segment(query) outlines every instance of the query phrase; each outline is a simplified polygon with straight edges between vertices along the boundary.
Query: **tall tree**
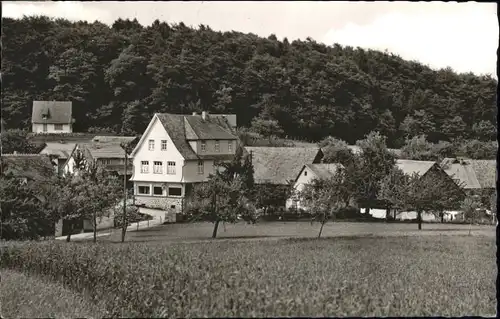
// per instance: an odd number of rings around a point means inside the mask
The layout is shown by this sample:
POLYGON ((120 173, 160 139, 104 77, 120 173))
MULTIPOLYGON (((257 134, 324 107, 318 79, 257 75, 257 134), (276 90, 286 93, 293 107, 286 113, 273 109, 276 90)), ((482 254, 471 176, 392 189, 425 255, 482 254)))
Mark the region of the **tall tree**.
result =
POLYGON ((247 216, 257 213, 246 199, 243 191, 242 182, 239 176, 233 179, 229 180, 216 170, 216 173, 209 178, 208 182, 201 184, 200 187, 196 188, 192 205, 196 207, 198 212, 205 220, 209 220, 214 223, 212 238, 216 238, 218 229, 220 223, 236 223, 240 215, 247 216))
POLYGON ((357 199, 365 204, 368 213, 372 204, 376 201, 380 185, 380 181, 389 174, 395 164, 395 156, 387 149, 386 142, 386 138, 377 132, 371 132, 366 138, 357 142, 357 144, 361 149, 361 153, 358 158, 359 165, 357 164, 356 174, 357 178, 354 178, 358 184, 357 199))

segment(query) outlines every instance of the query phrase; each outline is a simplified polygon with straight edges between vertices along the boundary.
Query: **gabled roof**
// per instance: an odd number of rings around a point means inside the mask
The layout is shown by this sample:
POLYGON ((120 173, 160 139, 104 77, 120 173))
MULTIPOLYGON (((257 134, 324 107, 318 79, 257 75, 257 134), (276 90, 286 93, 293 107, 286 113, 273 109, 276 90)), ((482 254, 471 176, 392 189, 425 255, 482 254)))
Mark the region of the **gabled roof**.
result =
POLYGON ((52 155, 57 155, 59 159, 68 159, 70 156, 76 144, 74 143, 62 143, 50 142, 46 142, 46 147, 39 153, 41 154, 52 155))
POLYGON ((305 164, 302 168, 297 175, 296 179, 295 177, 295 181, 296 183, 298 179, 306 168, 307 168, 315 175, 317 179, 326 179, 330 178, 334 175, 338 168, 343 167, 343 165, 342 164, 334 163, 329 164, 321 163, 316 163, 314 164, 305 164))
POLYGON ((61 124, 68 124, 72 123, 72 102, 68 101, 33 101, 32 118, 32 123, 38 123, 61 124), (43 117, 46 116, 46 119, 43 117))
POLYGON ((48 155, 38 154, 1 154, 1 159, 3 167, 3 173, 7 175, 11 173, 14 177, 25 178, 32 180, 43 181, 56 173, 56 170, 54 164, 48 155))
MULTIPOLYGON (((120 146, 124 139, 119 139, 113 140, 111 139, 106 142, 94 142, 78 144, 78 146, 92 158, 94 159, 107 158, 124 158, 124 149, 120 146)), ((129 138, 129 141, 134 141, 135 137, 129 138)))
POLYGON ((267 183, 284 185, 296 179, 297 175, 304 165, 319 162, 322 154, 320 148, 316 147, 245 147, 245 153, 252 153, 252 161, 254 168, 254 179, 257 184, 267 183))
POLYGON ((414 173, 418 173, 420 177, 427 173, 434 165, 437 165, 437 163, 433 161, 428 161, 406 160, 402 160, 398 159, 397 161, 396 159, 396 166, 403 171, 404 174, 409 175, 413 175, 414 173))
MULTIPOLYGON (((211 159, 226 156, 210 155, 197 155, 189 144, 188 140, 206 139, 237 140, 237 137, 232 132, 230 126, 225 118, 217 116, 209 115, 207 120, 203 120, 199 115, 189 115, 162 113, 156 113, 154 116, 158 119, 169 135, 176 148, 186 160, 211 159)), ((147 135, 147 131, 143 136, 132 153, 132 155, 136 152, 140 145, 147 135)))
MULTIPOLYGON (((191 147, 186 139, 185 122, 185 115, 181 115, 164 113, 156 113, 155 115, 159 120, 167 132, 176 148, 186 160, 200 159, 199 158, 191 147)), ((141 142, 136 146, 139 147, 141 142)), ((145 137, 146 133, 142 136, 145 137)))
POLYGON ((231 133, 231 128, 228 121, 224 117, 211 115, 207 115, 207 118, 204 120, 201 116, 195 115, 186 115, 184 116, 186 123, 187 121, 189 131, 186 129, 186 138, 189 140, 233 140, 238 138, 231 133))
POLYGON ((445 172, 453 178, 458 180, 463 183, 465 189, 496 188, 496 160, 480 160, 466 159, 446 158, 440 163, 445 172))

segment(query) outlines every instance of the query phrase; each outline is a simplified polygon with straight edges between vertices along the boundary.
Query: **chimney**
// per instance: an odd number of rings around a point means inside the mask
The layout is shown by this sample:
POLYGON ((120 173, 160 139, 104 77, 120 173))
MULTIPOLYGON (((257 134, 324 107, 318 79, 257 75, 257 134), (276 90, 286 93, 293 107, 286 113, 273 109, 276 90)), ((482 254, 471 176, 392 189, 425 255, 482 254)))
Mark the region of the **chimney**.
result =
POLYGON ((13 151, 13 154, 16 155, 17 155, 17 151, 13 151))
POLYGON ((208 112, 206 111, 202 111, 202 119, 205 120, 206 120, 208 116, 208 112))
POLYGON ((195 116, 198 114, 196 112, 192 112, 192 115, 195 116))

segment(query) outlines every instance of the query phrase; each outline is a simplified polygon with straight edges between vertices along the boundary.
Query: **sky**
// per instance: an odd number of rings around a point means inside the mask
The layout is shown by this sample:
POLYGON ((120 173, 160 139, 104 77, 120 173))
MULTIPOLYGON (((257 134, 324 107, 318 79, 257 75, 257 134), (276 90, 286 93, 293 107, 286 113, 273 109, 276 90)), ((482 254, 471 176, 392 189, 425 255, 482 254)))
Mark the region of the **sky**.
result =
POLYGON ((210 26, 213 30, 249 32, 265 37, 274 34, 281 40, 285 37, 290 41, 309 37, 317 41, 330 45, 334 43, 391 52, 405 59, 418 61, 436 69, 450 67, 458 73, 472 72, 476 74, 490 74, 496 78, 496 64, 499 32, 496 3, 464 2, 328 2, 324 1, 228 2, 209 1, 171 2, 49 2, 3 1, 2 6, 3 17, 20 18, 24 15, 43 15, 71 20, 86 20, 90 22, 97 20, 110 25, 118 18, 135 18, 143 25, 149 25, 156 19, 170 23, 184 22, 186 25, 196 27, 201 24, 210 26))

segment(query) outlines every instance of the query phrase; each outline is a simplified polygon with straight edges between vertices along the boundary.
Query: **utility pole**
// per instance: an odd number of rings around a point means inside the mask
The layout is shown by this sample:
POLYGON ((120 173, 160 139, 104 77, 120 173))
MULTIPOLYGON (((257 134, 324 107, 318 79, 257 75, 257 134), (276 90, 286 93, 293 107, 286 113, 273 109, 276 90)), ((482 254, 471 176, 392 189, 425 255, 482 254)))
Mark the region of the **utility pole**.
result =
POLYGON ((121 242, 123 243, 125 239, 126 230, 127 226, 127 198, 128 194, 127 187, 127 174, 128 160, 128 156, 129 144, 125 143, 121 143, 121 145, 120 145, 124 150, 124 173, 123 190, 124 194, 123 205, 122 231, 121 242))

